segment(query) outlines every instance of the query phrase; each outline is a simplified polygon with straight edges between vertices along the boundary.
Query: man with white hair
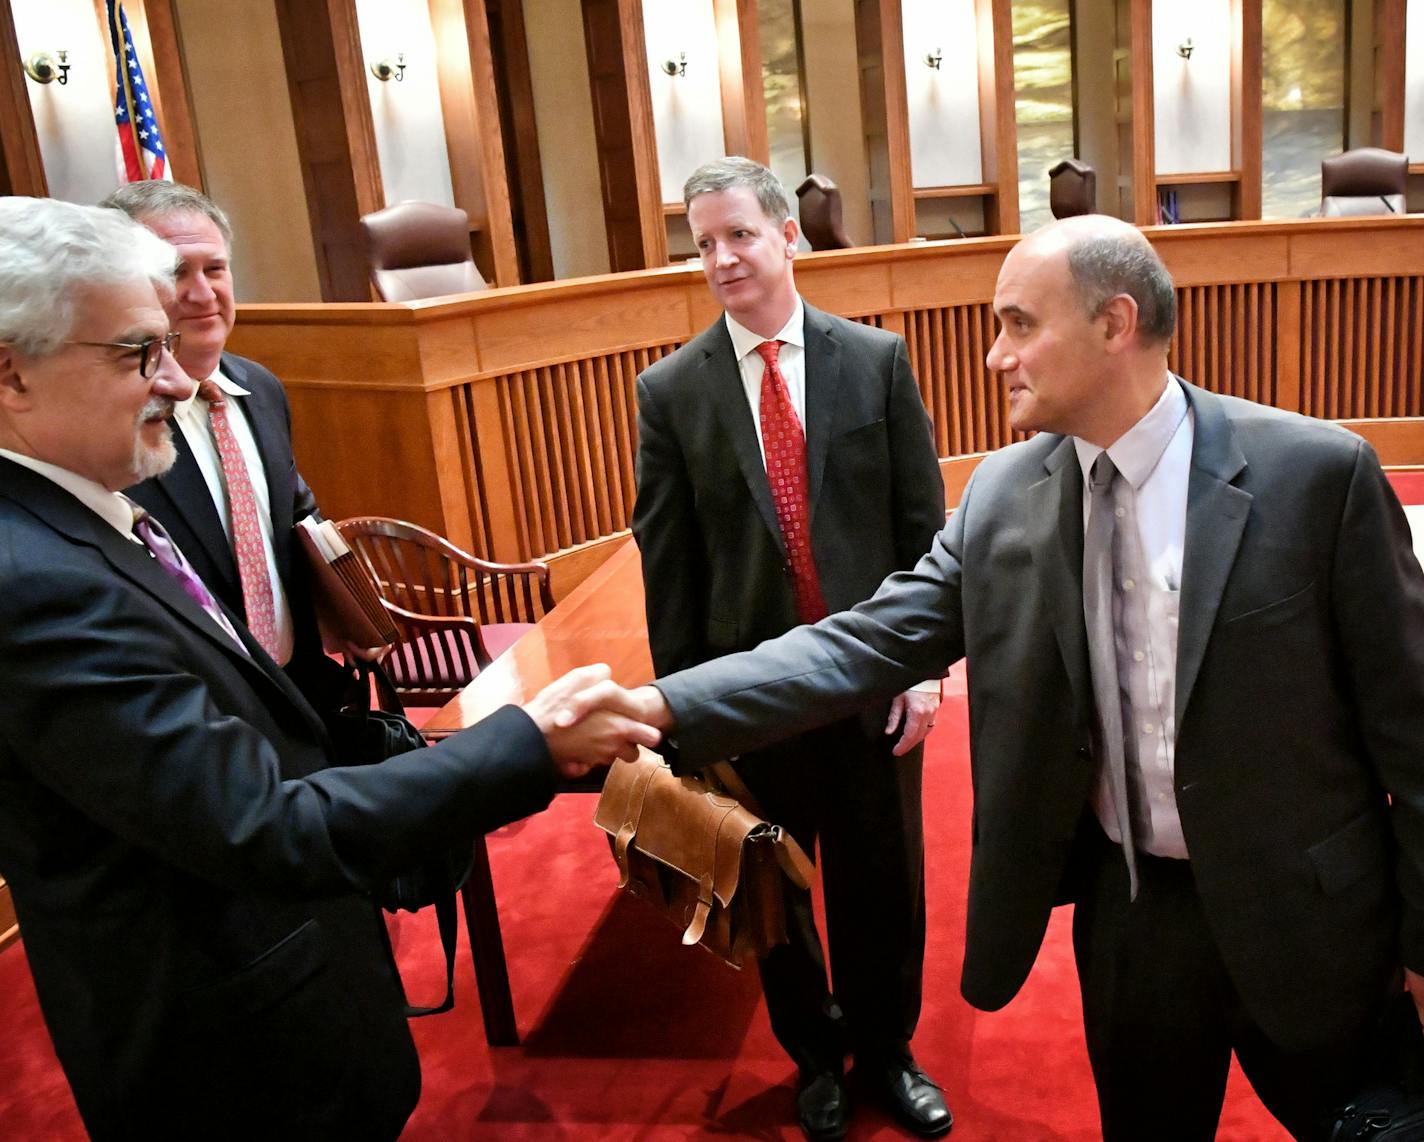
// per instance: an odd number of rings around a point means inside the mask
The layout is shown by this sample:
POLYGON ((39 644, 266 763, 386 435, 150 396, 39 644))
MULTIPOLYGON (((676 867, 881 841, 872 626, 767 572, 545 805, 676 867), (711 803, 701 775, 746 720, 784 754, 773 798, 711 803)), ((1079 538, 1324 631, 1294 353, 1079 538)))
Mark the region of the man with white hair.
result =
POLYGON ((173 281, 173 248, 117 212, 47 200, 0 198, 0 686, 6 714, 0 740, 0 870, 9 882, 43 1012, 87 1129, 93 1138, 395 1139, 419 1096, 419 1068, 372 887, 468 837, 544 807, 560 774, 571 777, 657 739, 650 728, 615 718, 574 733, 552 727, 557 702, 607 669, 573 671, 519 709, 510 706, 437 746, 378 764, 340 768, 320 719, 237 618, 212 595, 165 529, 119 490, 163 472, 175 457, 168 418, 193 387, 173 357, 179 342, 162 305, 173 281))

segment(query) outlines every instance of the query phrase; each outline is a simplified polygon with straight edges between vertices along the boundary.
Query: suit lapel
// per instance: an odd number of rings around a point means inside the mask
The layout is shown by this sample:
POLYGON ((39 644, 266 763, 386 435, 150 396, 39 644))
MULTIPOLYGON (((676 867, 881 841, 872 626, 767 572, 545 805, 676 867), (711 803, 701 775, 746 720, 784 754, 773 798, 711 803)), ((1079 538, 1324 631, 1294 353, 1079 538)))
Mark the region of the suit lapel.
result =
MULTIPOLYGON (((157 487, 173 506, 173 512, 164 518, 172 520, 181 520, 201 547, 208 566, 213 567, 225 582, 209 584, 210 589, 219 594, 241 597, 234 557, 210 490, 194 456, 192 446, 175 419, 170 422, 177 459, 173 467, 155 481, 157 487)), ((191 559, 193 554, 181 544, 191 559)))
POLYGON ((841 347, 824 315, 807 305, 804 310, 805 368, 804 396, 809 505, 813 520, 821 489, 831 436, 834 413, 839 404, 838 393, 843 380, 841 368, 841 347))
POLYGON ((1179 734, 1184 713, 1201 666, 1229 574, 1236 560, 1253 497, 1231 483, 1247 465, 1219 399, 1182 381, 1195 418, 1193 451, 1188 487, 1185 539, 1179 616, 1175 714, 1179 734))
POLYGON ((1082 600, 1083 530, 1082 477, 1071 437, 1064 436, 1044 460, 1045 476, 1027 489, 1024 517, 1028 547, 1035 565, 1074 696, 1075 708, 1089 717, 1093 701, 1082 600))
POLYGON ((762 518, 783 558, 785 551, 753 419, 747 400, 733 346, 724 320, 719 319, 710 332, 710 344, 701 364, 700 391, 705 393, 731 443, 739 468, 762 518))

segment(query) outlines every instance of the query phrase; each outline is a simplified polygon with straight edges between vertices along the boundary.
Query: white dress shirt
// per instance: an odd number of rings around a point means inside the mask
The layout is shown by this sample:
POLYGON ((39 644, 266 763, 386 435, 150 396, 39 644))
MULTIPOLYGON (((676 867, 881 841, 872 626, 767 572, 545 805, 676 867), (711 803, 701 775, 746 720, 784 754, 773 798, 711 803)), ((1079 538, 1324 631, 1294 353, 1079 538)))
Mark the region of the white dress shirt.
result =
POLYGON ((44 477, 71 494, 127 539, 142 546, 142 541, 133 533, 134 518, 132 503, 120 494, 110 491, 101 484, 63 468, 27 455, 0 448, 0 455, 44 477))
MULTIPOLYGON (((1120 605, 1115 624, 1119 683, 1125 694, 1123 726, 1130 789, 1135 795, 1131 815, 1137 849, 1160 857, 1188 857, 1174 793, 1175 697, 1179 604, 1185 536, 1186 504, 1195 424, 1180 384, 1170 374, 1161 397, 1146 415, 1106 451, 1123 479, 1113 484, 1115 514, 1125 542, 1135 546, 1123 556, 1128 566, 1141 568, 1142 583, 1126 571, 1115 593, 1120 605)), ((1121 842, 1107 776, 1102 774, 1094 804, 1105 830, 1114 841, 1121 842)), ((1075 437, 1074 441, 1084 480, 1084 526, 1089 510, 1088 474, 1102 449, 1075 437)))
MULTIPOLYGON (((277 567, 274 545, 269 487, 260 452, 240 401, 228 400, 226 404, 228 420, 245 462, 254 491, 261 527, 265 557, 274 605, 275 661, 284 666, 291 658, 294 643, 293 624, 290 608, 277 567)), ((195 393, 193 397, 176 405, 174 419, 182 431, 207 486, 231 547, 231 521, 220 459, 209 421, 209 404, 195 393)), ((211 378, 227 396, 245 397, 251 394, 225 376, 219 369, 211 378)))

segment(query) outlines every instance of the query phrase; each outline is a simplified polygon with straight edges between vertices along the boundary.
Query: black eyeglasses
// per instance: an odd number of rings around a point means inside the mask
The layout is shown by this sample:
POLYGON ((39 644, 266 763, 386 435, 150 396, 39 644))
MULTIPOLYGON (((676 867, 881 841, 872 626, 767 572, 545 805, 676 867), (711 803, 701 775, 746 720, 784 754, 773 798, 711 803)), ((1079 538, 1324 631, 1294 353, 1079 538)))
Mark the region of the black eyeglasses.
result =
POLYGON ((149 337, 138 343, 122 342, 69 341, 68 344, 98 347, 110 347, 131 350, 140 354, 139 373, 142 378, 150 379, 156 374, 162 351, 166 350, 171 354, 176 354, 181 340, 181 333, 174 331, 162 336, 149 337))

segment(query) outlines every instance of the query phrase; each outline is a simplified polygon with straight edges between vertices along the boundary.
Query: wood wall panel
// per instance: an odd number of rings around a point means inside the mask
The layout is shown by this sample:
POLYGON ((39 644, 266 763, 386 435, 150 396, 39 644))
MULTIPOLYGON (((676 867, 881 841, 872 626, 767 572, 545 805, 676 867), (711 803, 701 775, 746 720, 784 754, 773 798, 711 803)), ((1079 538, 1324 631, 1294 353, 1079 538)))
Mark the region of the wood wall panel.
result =
POLYGON ((18 939, 18 928, 10 889, 4 879, 0 877, 0 951, 18 939))
MULTIPOLYGON (((373 512, 414 519, 498 560, 550 557, 561 590, 591 571, 629 525, 633 501, 636 374, 714 321, 718 310, 696 271, 665 269, 492 291, 448 301, 362 306, 243 306, 232 347, 273 367, 291 391, 299 460, 329 515, 373 512)), ((1424 217, 1207 224, 1147 230, 1177 280, 1180 325, 1169 354, 1171 367, 1208 389, 1329 418, 1424 417, 1424 274, 1398 268, 1424 240, 1424 217)), ((809 303, 904 335, 943 459, 999 448, 1012 440, 1003 387, 984 362, 997 331, 991 305, 995 275, 1013 238, 986 238, 811 254, 798 261, 797 282, 809 303)))

